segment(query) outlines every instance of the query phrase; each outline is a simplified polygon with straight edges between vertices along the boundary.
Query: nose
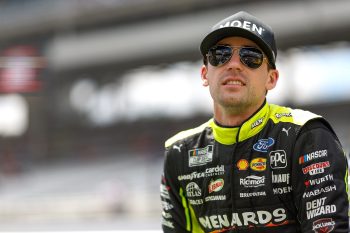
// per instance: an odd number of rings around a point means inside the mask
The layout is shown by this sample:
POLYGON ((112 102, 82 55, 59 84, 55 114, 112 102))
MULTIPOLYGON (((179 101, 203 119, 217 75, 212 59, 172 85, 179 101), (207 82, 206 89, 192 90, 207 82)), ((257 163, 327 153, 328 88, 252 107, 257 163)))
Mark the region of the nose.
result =
POLYGON ((240 70, 242 69, 242 65, 243 65, 240 60, 239 51, 238 49, 234 49, 233 53, 227 65, 227 68, 230 69, 240 70))

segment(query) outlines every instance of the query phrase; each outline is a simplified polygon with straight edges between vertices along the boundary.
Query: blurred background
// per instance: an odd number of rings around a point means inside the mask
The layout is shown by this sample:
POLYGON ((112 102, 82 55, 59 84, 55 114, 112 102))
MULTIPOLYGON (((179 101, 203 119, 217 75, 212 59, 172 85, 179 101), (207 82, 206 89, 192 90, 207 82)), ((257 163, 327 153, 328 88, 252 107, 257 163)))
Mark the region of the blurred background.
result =
POLYGON ((200 76, 201 58, 199 51, 199 42, 216 22, 240 10, 244 10, 262 19, 274 29, 278 46, 277 66, 281 72, 278 87, 267 96, 270 102, 309 110, 322 115, 330 121, 338 135, 348 155, 350 147, 350 67, 350 0, 302 0, 298 1, 262 0, 90 0, 0 0, 0 231, 106 230, 160 230, 160 216, 159 185, 163 159, 163 142, 177 132, 201 124, 211 117, 212 103, 207 89, 201 86, 200 76))

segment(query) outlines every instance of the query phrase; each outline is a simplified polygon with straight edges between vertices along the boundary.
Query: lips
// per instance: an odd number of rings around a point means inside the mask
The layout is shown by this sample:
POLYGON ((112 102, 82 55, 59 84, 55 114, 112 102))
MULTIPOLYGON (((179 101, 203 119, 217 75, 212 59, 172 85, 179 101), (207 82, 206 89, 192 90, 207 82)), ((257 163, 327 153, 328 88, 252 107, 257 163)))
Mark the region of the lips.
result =
POLYGON ((236 80, 230 79, 226 80, 223 82, 223 85, 232 85, 245 86, 245 83, 240 80, 238 80, 234 79, 236 80))
POLYGON ((232 80, 225 82, 224 85, 238 85, 242 86, 245 85, 241 82, 237 80, 232 80))

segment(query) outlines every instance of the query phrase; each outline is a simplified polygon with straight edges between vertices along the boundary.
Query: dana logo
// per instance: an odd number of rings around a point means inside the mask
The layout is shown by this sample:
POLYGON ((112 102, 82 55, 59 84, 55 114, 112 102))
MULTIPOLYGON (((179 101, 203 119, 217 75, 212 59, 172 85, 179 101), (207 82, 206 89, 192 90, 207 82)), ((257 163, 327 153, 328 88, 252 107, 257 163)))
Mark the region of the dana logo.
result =
POLYGON ((198 197, 202 195, 201 190, 198 185, 194 182, 189 182, 191 183, 187 184, 186 189, 187 197, 198 197))
POLYGON ((332 231, 334 229, 335 223, 332 218, 321 218, 323 219, 319 219, 313 222, 313 231, 316 233, 328 233, 332 231))
POLYGON ((255 171, 265 171, 266 169, 266 163, 267 159, 265 158, 263 158, 259 157, 261 158, 256 158, 252 160, 250 164, 250 168, 255 171))
POLYGON ((188 152, 189 156, 189 167, 199 166, 204 165, 210 162, 212 162, 213 154, 213 146, 211 145, 206 146, 208 147, 202 148, 198 148, 193 150, 189 150, 188 152))
POLYGON ((249 166, 249 162, 245 159, 241 159, 237 162, 237 166, 239 170, 247 170, 249 166))
POLYGON ((208 187, 209 189, 209 194, 213 192, 217 192, 221 190, 223 188, 224 184, 224 180, 222 179, 218 179, 214 181, 214 180, 211 181, 208 187))
POLYGON ((256 151, 263 152, 267 152, 269 147, 271 147, 274 143, 274 139, 270 137, 267 139, 262 139, 258 140, 258 142, 253 145, 253 149, 256 151))

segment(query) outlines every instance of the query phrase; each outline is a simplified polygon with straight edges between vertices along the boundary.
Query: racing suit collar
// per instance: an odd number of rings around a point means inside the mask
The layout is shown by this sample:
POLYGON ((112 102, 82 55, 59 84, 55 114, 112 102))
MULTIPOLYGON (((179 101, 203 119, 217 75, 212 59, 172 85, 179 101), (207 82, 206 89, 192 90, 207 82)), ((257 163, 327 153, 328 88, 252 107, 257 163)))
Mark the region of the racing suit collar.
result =
POLYGON ((245 140, 259 133, 267 122, 268 121, 269 107, 268 103, 265 101, 258 111, 249 118, 239 126, 235 127, 228 127, 220 126, 213 118, 209 123, 213 131, 213 135, 215 140, 222 144, 227 145, 231 145, 238 142, 245 140))

